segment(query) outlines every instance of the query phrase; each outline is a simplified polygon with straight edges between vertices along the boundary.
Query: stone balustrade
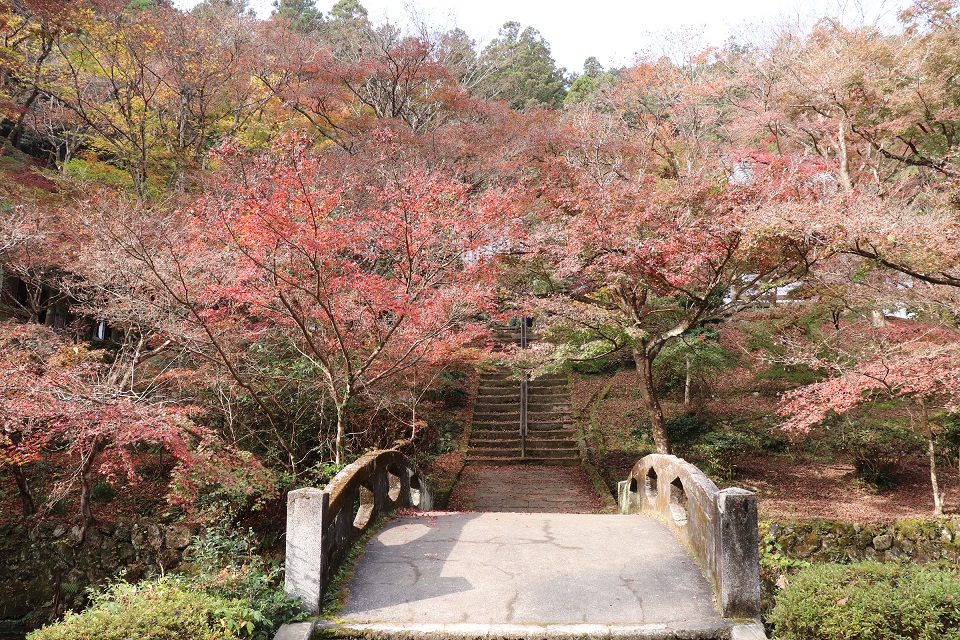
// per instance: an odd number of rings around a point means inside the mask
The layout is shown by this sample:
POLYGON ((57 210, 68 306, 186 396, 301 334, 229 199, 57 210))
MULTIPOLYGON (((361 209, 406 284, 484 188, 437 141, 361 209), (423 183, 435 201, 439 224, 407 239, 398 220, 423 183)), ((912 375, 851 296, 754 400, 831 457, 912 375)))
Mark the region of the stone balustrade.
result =
POLYGON ((651 454, 639 460, 633 468, 628 479, 619 483, 619 504, 622 513, 642 513, 656 517, 668 526, 693 555, 714 587, 721 614, 728 618, 758 619, 760 612, 760 593, 757 508, 756 496, 751 492, 736 488, 721 490, 697 467, 673 455, 651 454))
POLYGON ((302 599, 304 611, 318 614, 327 585, 350 548, 371 524, 392 509, 410 507, 420 510, 430 510, 433 506, 433 489, 415 464, 396 450, 370 452, 346 467, 323 489, 307 488, 292 491, 288 493, 287 516, 285 588, 287 594, 302 599))

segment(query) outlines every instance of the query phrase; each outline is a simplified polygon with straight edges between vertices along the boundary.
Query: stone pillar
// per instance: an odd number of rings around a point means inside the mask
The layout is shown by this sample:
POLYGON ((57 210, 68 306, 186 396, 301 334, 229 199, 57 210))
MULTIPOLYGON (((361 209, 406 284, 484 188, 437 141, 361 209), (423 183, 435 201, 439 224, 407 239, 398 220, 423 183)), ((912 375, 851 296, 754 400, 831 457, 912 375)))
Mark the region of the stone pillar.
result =
POLYGON ((305 488, 288 492, 285 573, 285 591, 287 595, 302 599, 302 609, 312 614, 319 613, 324 587, 324 573, 326 557, 323 551, 323 534, 329 523, 329 494, 321 489, 305 488))
POLYGON ((630 513, 630 503, 629 490, 630 480, 626 481, 619 481, 617 486, 618 492, 618 504, 621 515, 630 513))
POLYGON ((727 618, 758 619, 760 614, 760 590, 757 503, 756 494, 743 489, 732 488, 719 491, 716 495, 718 518, 717 531, 719 556, 718 561, 719 574, 718 597, 722 615, 727 618))

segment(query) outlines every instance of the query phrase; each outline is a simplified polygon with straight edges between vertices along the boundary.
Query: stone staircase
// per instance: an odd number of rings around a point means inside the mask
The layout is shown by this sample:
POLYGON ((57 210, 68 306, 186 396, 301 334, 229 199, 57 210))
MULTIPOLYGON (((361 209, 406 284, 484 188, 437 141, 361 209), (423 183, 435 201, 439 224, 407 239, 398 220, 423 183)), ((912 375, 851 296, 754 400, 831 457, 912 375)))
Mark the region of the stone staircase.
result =
MULTIPOLYGON (((528 430, 525 441, 520 435, 521 415, 521 383, 506 370, 481 373, 476 396, 468 458, 471 463, 484 465, 529 464, 576 466, 580 465, 576 434, 571 414, 569 380, 567 374, 549 374, 528 382, 527 422, 528 430)), ((500 344, 512 342, 519 343, 519 328, 499 327, 494 330, 495 340, 500 344)), ((537 338, 532 332, 527 335, 528 342, 537 338)))

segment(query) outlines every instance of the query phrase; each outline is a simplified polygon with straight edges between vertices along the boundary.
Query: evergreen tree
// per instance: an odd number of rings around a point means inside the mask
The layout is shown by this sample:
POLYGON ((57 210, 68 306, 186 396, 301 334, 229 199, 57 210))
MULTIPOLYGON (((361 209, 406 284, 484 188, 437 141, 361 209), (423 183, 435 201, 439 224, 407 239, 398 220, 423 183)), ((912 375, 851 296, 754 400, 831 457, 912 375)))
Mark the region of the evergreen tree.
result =
POLYGON ((500 29, 498 35, 483 51, 482 63, 489 71, 481 88, 487 97, 503 99, 508 102, 513 109, 520 110, 535 106, 560 107, 566 94, 564 69, 558 69, 551 55, 550 46, 536 29, 529 27, 522 30, 519 22, 507 22, 500 29))
POLYGON ((323 14, 316 6, 315 0, 274 0, 273 5, 274 9, 272 15, 289 20, 291 29, 301 33, 308 33, 316 30, 323 24, 323 14))

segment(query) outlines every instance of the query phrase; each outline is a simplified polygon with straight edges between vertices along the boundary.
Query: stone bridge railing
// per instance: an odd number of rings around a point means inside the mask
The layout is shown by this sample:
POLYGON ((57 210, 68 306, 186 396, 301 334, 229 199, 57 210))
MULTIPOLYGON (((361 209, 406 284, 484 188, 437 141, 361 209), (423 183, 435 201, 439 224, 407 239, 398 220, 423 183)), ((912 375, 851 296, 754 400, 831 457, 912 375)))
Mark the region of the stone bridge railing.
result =
POLYGON ((619 483, 619 505, 622 513, 643 513, 655 516, 669 527, 694 556, 714 587, 721 613, 724 617, 758 619, 760 612, 760 592, 756 495, 751 492, 736 488, 721 490, 697 467, 672 455, 653 454, 642 458, 632 469, 628 480, 619 483))
POLYGON ((323 489, 307 488, 288 492, 286 545, 285 590, 287 594, 302 599, 304 611, 318 614, 327 585, 354 542, 383 514, 395 508, 410 507, 426 511, 433 507, 433 489, 418 468, 402 454, 393 450, 370 452, 346 467, 323 489))

